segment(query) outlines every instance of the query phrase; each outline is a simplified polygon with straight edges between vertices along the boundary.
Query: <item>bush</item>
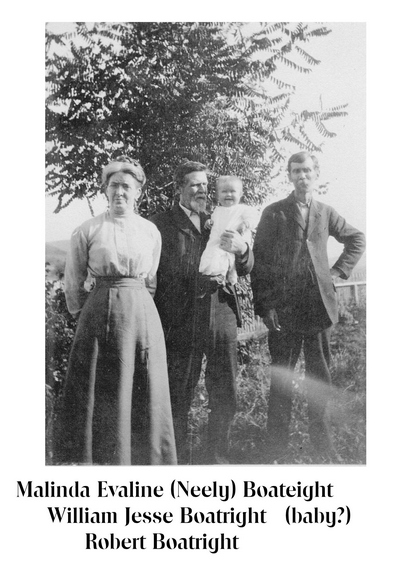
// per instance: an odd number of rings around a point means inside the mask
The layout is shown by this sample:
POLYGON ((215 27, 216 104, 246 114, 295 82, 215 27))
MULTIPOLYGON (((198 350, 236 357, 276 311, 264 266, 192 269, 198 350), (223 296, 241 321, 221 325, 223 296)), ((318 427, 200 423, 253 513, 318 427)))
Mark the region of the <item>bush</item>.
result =
POLYGON ((54 413, 58 398, 62 390, 68 364, 69 355, 75 331, 76 323, 75 319, 70 315, 67 309, 63 288, 60 280, 51 281, 47 280, 45 286, 45 342, 46 376, 46 458, 51 461, 51 441, 54 413))

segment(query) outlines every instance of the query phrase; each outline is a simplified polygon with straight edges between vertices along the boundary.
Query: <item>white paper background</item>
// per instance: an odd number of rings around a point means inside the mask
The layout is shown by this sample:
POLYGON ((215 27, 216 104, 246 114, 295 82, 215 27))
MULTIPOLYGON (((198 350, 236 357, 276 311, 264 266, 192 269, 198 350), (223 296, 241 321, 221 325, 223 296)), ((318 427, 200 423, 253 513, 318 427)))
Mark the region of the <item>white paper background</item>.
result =
POLYGON ((156 559, 168 563, 200 563, 209 558, 218 563, 243 563, 245 559, 276 563, 323 564, 375 562, 394 563, 398 554, 397 541, 398 503, 398 437, 399 369, 396 356, 398 327, 397 271, 398 255, 395 233, 398 206, 397 139, 398 129, 396 76, 398 67, 398 36, 394 13, 386 0, 371 8, 343 2, 324 8, 318 2, 286 3, 278 9, 246 2, 239 10, 228 3, 203 3, 200 11, 169 4, 162 7, 153 2, 144 16, 132 2, 120 9, 95 3, 70 2, 64 7, 52 2, 14 4, 3 11, 1 100, 3 113, 2 146, 3 167, 1 296, 3 305, 2 378, 4 384, 1 409, 2 457, 1 499, 2 541, 0 553, 4 563, 21 563, 35 559, 43 564, 86 563, 148 563, 156 559), (46 21, 125 21, 142 19, 165 21, 185 20, 244 21, 367 21, 368 39, 368 146, 367 167, 368 221, 368 458, 366 466, 309 467, 232 466, 228 467, 80 468, 53 468, 44 466, 44 315, 43 276, 45 227, 44 192, 44 25, 46 21), (246 479, 260 484, 333 483, 334 499, 309 503, 296 501, 298 508, 331 510, 348 505, 352 514, 350 525, 331 528, 322 525, 287 526, 284 519, 285 508, 295 499, 262 499, 250 502, 237 498, 226 503, 208 499, 172 501, 168 493, 161 499, 133 499, 109 500, 17 498, 17 480, 39 484, 49 481, 69 485, 76 480, 95 488, 98 479, 121 485, 138 480, 141 484, 162 485, 167 489, 174 478, 203 486, 215 481, 224 483, 232 479, 238 486, 246 479), (84 533, 92 529, 86 525, 51 524, 46 508, 58 505, 87 506, 94 510, 117 510, 129 506, 138 510, 156 509, 175 512, 180 505, 191 506, 196 510, 264 508, 268 511, 268 524, 243 528, 223 526, 181 526, 178 521, 168 526, 95 526, 93 531, 132 537, 157 531, 176 537, 221 533, 239 536, 239 550, 210 554, 206 551, 88 551, 84 549, 84 533))

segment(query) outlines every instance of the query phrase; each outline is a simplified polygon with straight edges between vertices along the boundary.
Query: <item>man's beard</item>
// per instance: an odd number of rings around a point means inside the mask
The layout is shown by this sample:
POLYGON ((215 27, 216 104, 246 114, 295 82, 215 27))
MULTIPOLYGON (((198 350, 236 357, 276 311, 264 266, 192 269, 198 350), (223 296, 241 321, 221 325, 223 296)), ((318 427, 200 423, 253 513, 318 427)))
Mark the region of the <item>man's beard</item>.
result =
POLYGON ((205 198, 203 199, 193 199, 191 202, 191 206, 192 210, 198 213, 203 212, 205 212, 206 208, 206 200, 205 198))

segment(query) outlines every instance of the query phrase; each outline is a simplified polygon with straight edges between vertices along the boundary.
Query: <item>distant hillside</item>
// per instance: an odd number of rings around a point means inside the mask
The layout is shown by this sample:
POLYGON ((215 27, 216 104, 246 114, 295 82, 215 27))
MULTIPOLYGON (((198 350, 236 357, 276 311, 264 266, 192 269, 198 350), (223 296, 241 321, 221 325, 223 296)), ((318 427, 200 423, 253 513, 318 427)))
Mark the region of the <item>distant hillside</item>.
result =
POLYGON ((46 243, 46 247, 53 248, 66 254, 69 248, 70 242, 69 238, 66 240, 62 240, 50 242, 46 243))
POLYGON ((60 240, 62 241, 50 242, 45 244, 45 261, 49 263, 54 266, 58 270, 64 271, 64 269, 67 251, 69 247, 69 240, 60 240))

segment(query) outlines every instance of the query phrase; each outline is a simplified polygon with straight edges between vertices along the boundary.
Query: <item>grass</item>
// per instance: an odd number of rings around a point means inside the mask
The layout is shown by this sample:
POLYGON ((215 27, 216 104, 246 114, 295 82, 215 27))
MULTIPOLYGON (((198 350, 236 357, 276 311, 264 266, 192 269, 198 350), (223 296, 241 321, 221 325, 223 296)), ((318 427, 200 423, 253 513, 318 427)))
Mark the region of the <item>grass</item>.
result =
MULTIPOLYGON (((334 444, 339 458, 335 463, 350 464, 365 464, 366 458, 366 353, 365 348, 366 338, 365 305, 356 306, 354 304, 342 311, 341 321, 333 329, 331 344, 332 360, 332 395, 330 409, 334 444)), ((267 413, 270 377, 270 360, 266 336, 259 339, 250 341, 244 346, 239 346, 239 362, 237 382, 238 398, 238 409, 231 429, 230 463, 235 464, 265 464, 268 456, 266 451, 267 413)), ((287 464, 305 464, 334 463, 329 460, 321 461, 316 455, 309 440, 308 429, 307 403, 304 392, 305 381, 303 356, 301 355, 295 370, 294 379, 294 394, 288 454, 280 463, 287 464)), ((205 450, 207 427, 207 395, 203 376, 199 382, 190 415, 190 436, 193 464, 202 464, 205 450)))

